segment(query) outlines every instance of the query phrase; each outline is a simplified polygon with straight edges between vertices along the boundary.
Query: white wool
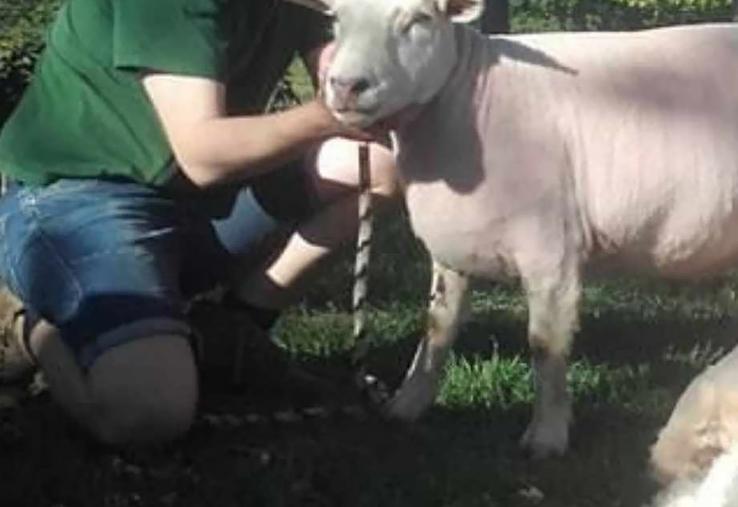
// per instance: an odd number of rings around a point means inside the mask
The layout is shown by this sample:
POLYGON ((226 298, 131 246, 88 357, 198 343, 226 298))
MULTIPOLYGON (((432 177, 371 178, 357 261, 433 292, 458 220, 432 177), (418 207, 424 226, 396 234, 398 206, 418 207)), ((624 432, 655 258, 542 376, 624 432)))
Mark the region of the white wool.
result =
POLYGON ((723 454, 716 459, 701 480, 678 481, 657 497, 654 507, 738 507, 738 446, 734 446, 729 452, 723 454))

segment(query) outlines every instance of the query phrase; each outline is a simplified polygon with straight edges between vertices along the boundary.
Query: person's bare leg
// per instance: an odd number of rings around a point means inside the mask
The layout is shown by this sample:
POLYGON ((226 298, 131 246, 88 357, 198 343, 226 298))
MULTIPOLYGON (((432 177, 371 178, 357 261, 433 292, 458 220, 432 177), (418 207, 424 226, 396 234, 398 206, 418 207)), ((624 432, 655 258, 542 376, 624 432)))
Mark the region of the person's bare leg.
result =
POLYGON ((173 335, 142 338, 113 348, 102 354, 86 373, 80 368, 67 345, 62 341, 56 328, 42 320, 31 333, 31 347, 47 380, 53 398, 68 414, 103 443, 116 445, 161 442, 179 437, 188 429, 194 418, 198 395, 197 374, 192 352, 186 337, 173 335))
MULTIPOLYGON (((317 214, 298 226, 287 240, 283 249, 258 270, 250 273, 237 284, 236 293, 241 300, 261 307, 279 309, 290 303, 299 293, 305 277, 316 266, 338 248, 355 236, 357 229, 357 191, 359 174, 358 163, 358 143, 342 139, 333 139, 323 144, 316 155, 313 177, 313 184, 319 200, 323 206, 317 214)), ((398 187, 393 156, 389 150, 381 145, 373 144, 370 149, 372 193, 379 205, 395 195, 398 187)))

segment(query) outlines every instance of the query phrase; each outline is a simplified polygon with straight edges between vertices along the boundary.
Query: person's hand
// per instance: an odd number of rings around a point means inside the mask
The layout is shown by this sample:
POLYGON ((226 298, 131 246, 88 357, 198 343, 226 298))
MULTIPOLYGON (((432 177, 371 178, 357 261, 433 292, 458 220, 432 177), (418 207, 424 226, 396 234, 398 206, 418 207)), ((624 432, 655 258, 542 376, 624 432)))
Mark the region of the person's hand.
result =
POLYGON ((334 118, 339 130, 339 131, 336 135, 359 141, 370 142, 383 142, 387 139, 390 128, 380 121, 369 126, 362 128, 344 124, 334 118))
POLYGON ((333 114, 322 98, 319 97, 314 99, 310 105, 322 119, 321 122, 324 126, 325 135, 332 137, 343 137, 358 141, 370 142, 383 141, 387 138, 388 128, 381 122, 365 128, 349 125, 338 120, 333 114))

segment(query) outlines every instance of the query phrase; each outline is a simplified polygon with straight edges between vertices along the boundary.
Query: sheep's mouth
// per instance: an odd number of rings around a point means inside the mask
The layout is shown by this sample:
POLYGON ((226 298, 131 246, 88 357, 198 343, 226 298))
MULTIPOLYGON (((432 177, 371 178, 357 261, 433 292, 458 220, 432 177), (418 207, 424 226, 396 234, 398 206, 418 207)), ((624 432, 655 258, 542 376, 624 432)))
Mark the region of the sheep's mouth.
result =
POLYGON ((363 107, 353 107, 341 106, 343 107, 334 108, 334 112, 337 114, 359 115, 370 116, 374 114, 379 110, 379 106, 363 107))
POLYGON ((377 107, 361 108, 349 108, 351 107, 334 108, 333 113, 336 118, 343 123, 353 126, 366 126, 376 119, 375 116, 379 109, 378 105, 377 107))

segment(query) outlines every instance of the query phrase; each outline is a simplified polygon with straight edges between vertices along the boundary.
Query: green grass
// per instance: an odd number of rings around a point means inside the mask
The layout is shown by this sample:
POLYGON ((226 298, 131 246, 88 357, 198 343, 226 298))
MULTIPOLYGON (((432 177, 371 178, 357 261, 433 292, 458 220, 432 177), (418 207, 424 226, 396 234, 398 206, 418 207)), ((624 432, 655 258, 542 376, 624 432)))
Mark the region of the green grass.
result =
MULTIPOLYGON (((699 371, 733 345, 727 318, 731 314, 733 279, 717 287, 678 286, 620 278, 588 284, 583 303, 582 328, 575 345, 570 377, 576 417, 570 454, 560 459, 532 463, 518 449, 517 442, 529 418, 532 393, 525 336, 526 308, 517 285, 478 283, 472 291, 472 312, 448 365, 437 403, 418 424, 406 426, 371 417, 359 420, 348 416, 290 424, 215 425, 201 418, 186 439, 163 449, 144 452, 121 452, 97 447, 70 424, 44 396, 29 399, 19 410, 3 410, 0 425, 0 506, 116 506, 163 505, 190 506, 378 506, 509 507, 537 505, 530 495, 543 494, 541 505, 553 507, 627 507, 644 505, 655 491, 647 472, 647 450, 683 387, 699 371)), ((427 257, 408 232, 406 222, 391 214, 379 224, 372 269, 370 321, 373 343, 369 358, 372 370, 394 386, 401 380, 424 326, 428 272, 427 257)), ((351 254, 335 260, 302 303, 282 317, 274 336, 293 360, 333 380, 340 399, 349 391, 344 360, 352 345, 349 300, 351 254)), ((207 389, 203 394, 203 413, 239 414, 314 403, 312 399, 276 391, 263 382, 240 392, 207 389)), ((218 333, 231 329, 225 322, 218 333)))
MULTIPOLYGON (((722 336, 727 307, 722 307, 719 292, 693 292, 627 282, 590 285, 570 376, 576 415, 571 452, 564 458, 538 463, 530 461, 518 451, 517 442, 529 417, 532 392, 525 343, 525 308, 515 287, 509 286, 474 290, 472 319, 462 328, 462 336, 449 363, 437 403, 422 420, 409 427, 374 419, 356 420, 348 417, 286 425, 215 427, 201 419, 185 440, 165 449, 147 453, 117 452, 94 447, 44 397, 32 399, 20 410, 4 415, 8 422, 0 432, 0 506, 123 506, 156 505, 199 506, 380 506, 509 507, 537 505, 528 498, 529 491, 542 491, 545 507, 626 507, 643 505, 655 490, 647 474, 647 450, 678 396, 689 379, 730 345, 730 337, 722 336)), ((344 354, 350 347, 351 320, 343 301, 325 301, 292 309, 278 325, 277 337, 294 359, 341 383, 344 354)), ((400 381, 424 324, 423 289, 397 287, 399 292, 417 290, 420 294, 408 301, 396 300, 391 292, 375 296, 371 316, 373 344, 369 360, 373 370, 393 385, 400 381)), ((284 401, 267 387, 255 394, 205 392, 203 412, 235 413, 308 403, 299 397, 284 401)))
MULTIPOLYGON (((419 423, 407 426, 370 418, 342 417, 291 424, 213 425, 202 417, 183 441, 153 451, 118 451, 96 447, 43 396, 28 398, 19 409, 0 409, 0 506, 96 507, 161 506, 514 507, 640 507, 655 491, 647 472, 647 450, 680 393, 691 378, 732 346, 736 330, 728 325, 737 283, 735 276, 716 286, 691 286, 630 279, 601 280, 587 285, 582 306, 582 330, 576 339, 569 378, 576 412, 571 451, 563 458, 533 463, 518 450, 517 442, 528 420, 533 393, 525 336, 527 308, 516 284, 475 283, 471 300, 472 312, 449 363, 437 403, 419 423)), ((377 226, 371 270, 371 370, 394 386, 400 382, 424 328, 429 269, 427 254, 410 233, 404 214, 392 209, 377 226)), ((350 251, 332 262, 299 305, 284 314, 273 336, 292 360, 332 379, 337 389, 326 397, 351 398, 345 360, 351 349, 350 278, 352 259, 350 251)), ((272 389, 269 383, 257 382, 240 391, 211 388, 204 390, 202 413, 238 414, 311 404, 314 400, 272 389)), ((294 67, 294 85, 301 98, 310 94, 304 71, 294 67)), ((222 323, 213 334, 235 331, 222 323)))

